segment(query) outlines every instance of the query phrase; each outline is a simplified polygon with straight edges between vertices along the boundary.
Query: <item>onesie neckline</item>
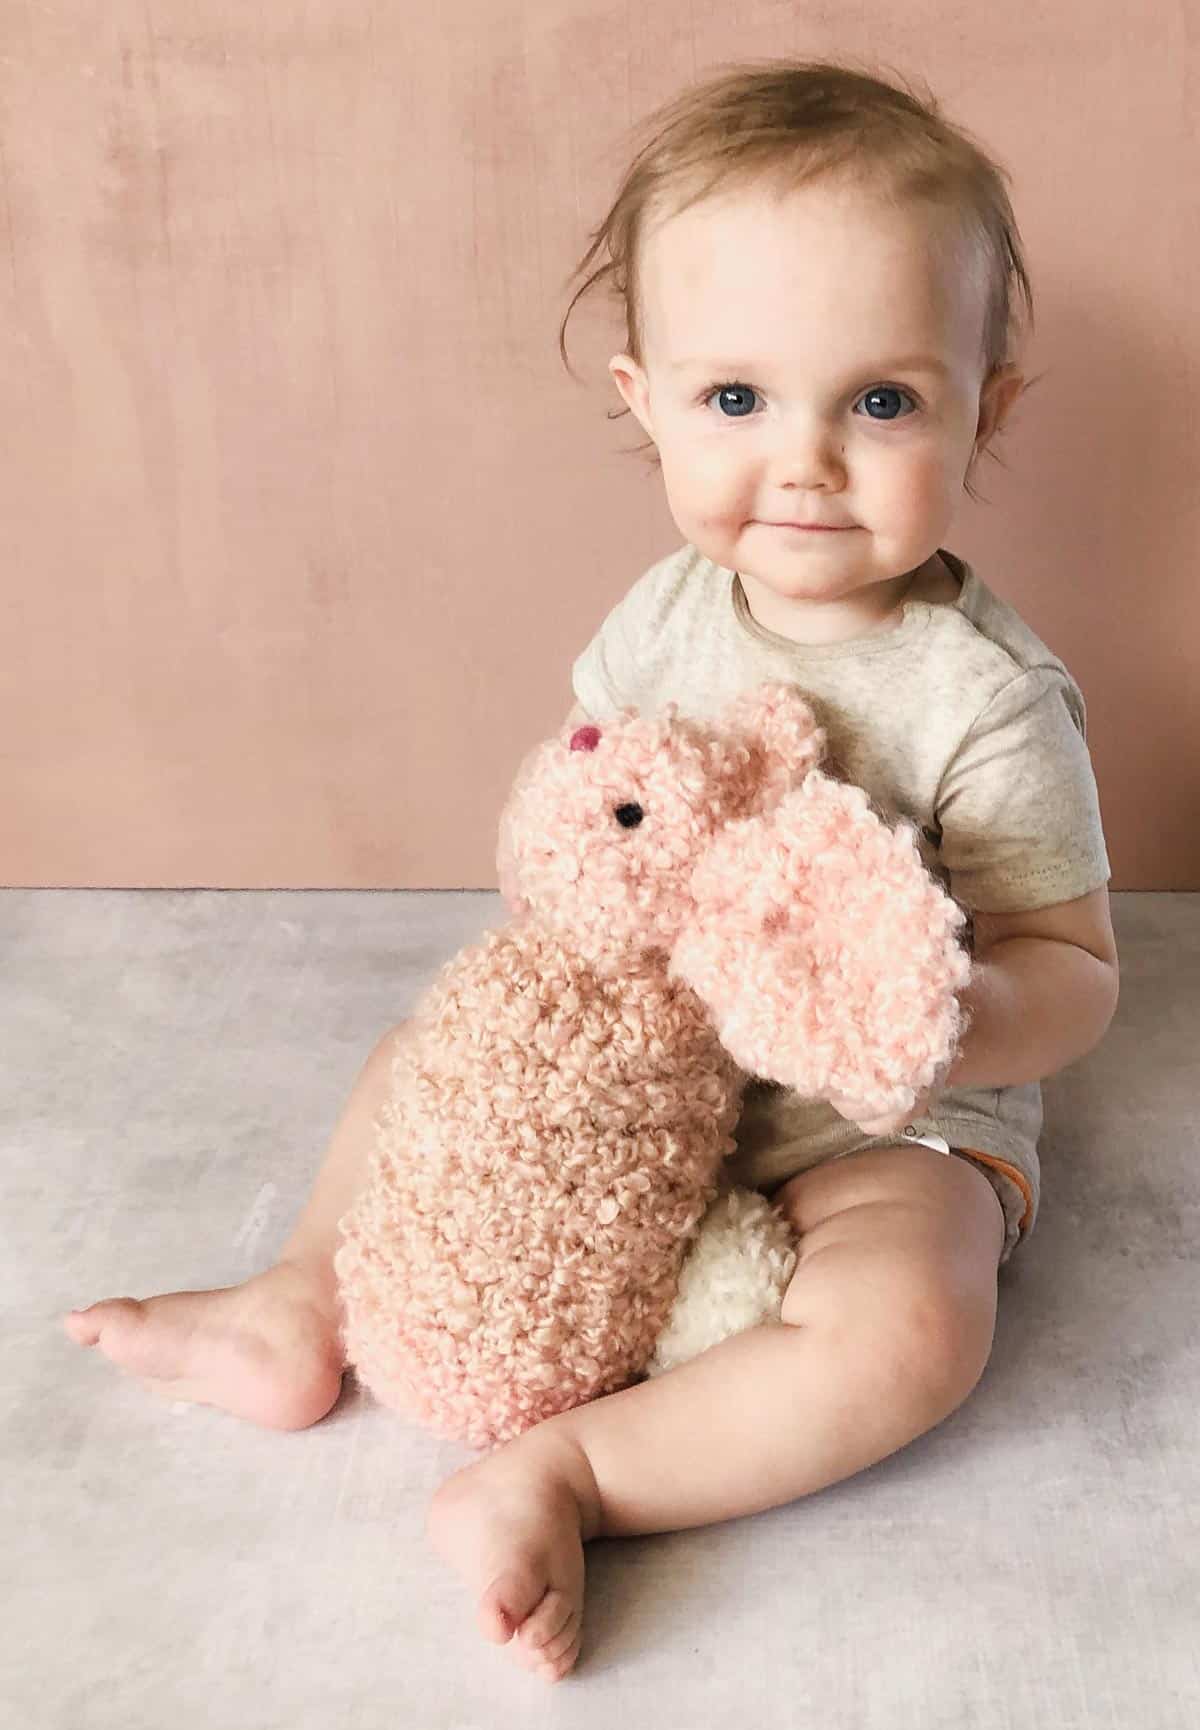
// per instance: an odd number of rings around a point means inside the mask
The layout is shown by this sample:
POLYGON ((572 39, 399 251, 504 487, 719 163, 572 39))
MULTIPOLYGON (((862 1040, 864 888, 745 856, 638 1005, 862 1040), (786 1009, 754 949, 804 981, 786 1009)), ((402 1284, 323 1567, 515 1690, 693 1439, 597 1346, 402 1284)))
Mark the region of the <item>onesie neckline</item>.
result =
POLYGON ((930 623, 935 612, 950 610, 965 612, 969 592, 975 585, 975 574, 970 563, 941 546, 936 550, 960 582, 957 599, 943 603, 908 598, 901 603, 901 621, 891 630, 827 644, 808 644, 797 642, 764 626, 753 617, 737 571, 719 567, 728 583, 728 592, 734 618, 745 635, 785 651, 794 659, 805 661, 821 661, 852 656, 883 654, 907 647, 930 623))

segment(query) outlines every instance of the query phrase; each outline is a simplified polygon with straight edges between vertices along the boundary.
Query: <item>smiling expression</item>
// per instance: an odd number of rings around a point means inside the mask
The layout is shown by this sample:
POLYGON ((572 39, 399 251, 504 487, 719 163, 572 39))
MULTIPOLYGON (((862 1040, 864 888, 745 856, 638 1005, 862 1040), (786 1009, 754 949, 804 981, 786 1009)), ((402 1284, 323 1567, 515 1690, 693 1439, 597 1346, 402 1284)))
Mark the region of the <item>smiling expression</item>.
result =
POLYGON ((941 543, 958 505, 965 472, 1021 381, 995 373, 984 393, 983 286, 960 237, 928 213, 894 207, 845 182, 823 181, 778 196, 765 189, 713 197, 647 228, 640 259, 646 365, 622 353, 608 363, 621 394, 657 446, 670 510, 683 536, 717 564, 738 571, 755 618, 797 641, 832 641, 880 627, 941 543))

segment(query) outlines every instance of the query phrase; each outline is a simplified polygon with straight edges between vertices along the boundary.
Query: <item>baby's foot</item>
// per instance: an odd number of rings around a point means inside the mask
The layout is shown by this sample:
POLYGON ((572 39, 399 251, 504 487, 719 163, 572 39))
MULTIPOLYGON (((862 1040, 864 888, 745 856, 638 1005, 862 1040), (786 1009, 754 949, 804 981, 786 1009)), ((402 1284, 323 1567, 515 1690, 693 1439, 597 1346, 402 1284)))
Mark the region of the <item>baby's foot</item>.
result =
POLYGON ((63 1317, 64 1330, 79 1346, 98 1346, 103 1354, 163 1398, 212 1405, 267 1428, 290 1430, 307 1427, 326 1414, 338 1399, 344 1362, 335 1307, 301 1267, 285 1262, 236 1286, 205 1291, 174 1292, 143 1301, 124 1297, 102 1301, 63 1317))
POLYGON ((558 1681, 572 1669, 580 1651, 585 1568, 582 1544, 598 1530, 599 1497, 587 1458, 573 1444, 533 1431, 452 1476, 432 1498, 427 1532, 435 1549, 480 1594, 476 1619, 487 1639, 508 1646, 517 1663, 550 1681, 558 1681))

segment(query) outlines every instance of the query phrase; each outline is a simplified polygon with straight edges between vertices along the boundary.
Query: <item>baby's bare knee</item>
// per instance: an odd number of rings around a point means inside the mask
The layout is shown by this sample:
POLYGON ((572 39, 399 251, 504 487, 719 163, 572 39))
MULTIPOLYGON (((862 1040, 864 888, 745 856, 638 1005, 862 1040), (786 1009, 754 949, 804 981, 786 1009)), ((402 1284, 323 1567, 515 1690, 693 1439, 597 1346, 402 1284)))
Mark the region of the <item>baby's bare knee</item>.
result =
POLYGON ((960 1267, 890 1246, 844 1240, 830 1243, 800 1263, 783 1301, 782 1318, 785 1322, 823 1328, 846 1354, 869 1355, 890 1384, 947 1412, 963 1401, 980 1380, 992 1351, 996 1312, 995 1274, 964 1285, 960 1267))
POLYGON ((898 1382, 907 1380, 948 1404, 966 1397, 982 1375, 992 1349, 997 1301, 996 1270, 1004 1230, 995 1191, 974 1167, 920 1146, 900 1145, 854 1153, 796 1176, 776 1199, 800 1235, 798 1263, 783 1305, 783 1320, 818 1324, 857 1349, 876 1352, 898 1382))

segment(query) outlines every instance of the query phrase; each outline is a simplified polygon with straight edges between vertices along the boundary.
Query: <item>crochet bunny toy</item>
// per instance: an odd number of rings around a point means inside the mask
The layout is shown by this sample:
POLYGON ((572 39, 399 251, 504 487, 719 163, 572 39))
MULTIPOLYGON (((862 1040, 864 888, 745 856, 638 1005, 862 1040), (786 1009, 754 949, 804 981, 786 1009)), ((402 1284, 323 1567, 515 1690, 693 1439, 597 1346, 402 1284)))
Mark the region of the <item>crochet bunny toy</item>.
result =
POLYGON ((686 717, 670 702, 653 718, 626 708, 614 722, 561 731, 524 759, 501 817, 497 868, 510 919, 447 962, 403 1029, 364 1189, 343 1221, 336 1259, 347 1358, 375 1398, 445 1436, 487 1448, 560 1411, 668 1367, 778 1310, 796 1256, 789 1226, 763 1198, 720 1183, 749 1076, 781 1082, 809 1097, 852 1096, 881 1113, 905 1110, 949 1068, 964 1021, 955 993, 971 972, 957 935, 966 916, 921 863, 911 823, 885 824, 863 790, 821 771, 826 735, 796 688, 774 681, 737 696, 711 724, 686 717))

